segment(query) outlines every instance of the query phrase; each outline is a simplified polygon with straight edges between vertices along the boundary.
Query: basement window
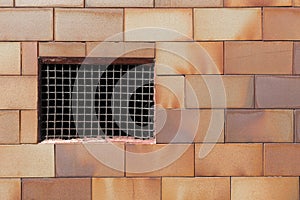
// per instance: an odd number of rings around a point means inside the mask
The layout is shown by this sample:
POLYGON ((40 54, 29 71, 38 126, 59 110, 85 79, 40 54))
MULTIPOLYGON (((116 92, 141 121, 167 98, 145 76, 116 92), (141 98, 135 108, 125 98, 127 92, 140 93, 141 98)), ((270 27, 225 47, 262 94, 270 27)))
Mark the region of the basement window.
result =
POLYGON ((153 59, 142 59, 132 58, 115 60, 111 58, 96 58, 87 60, 83 58, 39 58, 39 125, 40 141, 62 139, 64 140, 86 138, 91 139, 124 138, 148 140, 154 138, 154 63, 153 59))

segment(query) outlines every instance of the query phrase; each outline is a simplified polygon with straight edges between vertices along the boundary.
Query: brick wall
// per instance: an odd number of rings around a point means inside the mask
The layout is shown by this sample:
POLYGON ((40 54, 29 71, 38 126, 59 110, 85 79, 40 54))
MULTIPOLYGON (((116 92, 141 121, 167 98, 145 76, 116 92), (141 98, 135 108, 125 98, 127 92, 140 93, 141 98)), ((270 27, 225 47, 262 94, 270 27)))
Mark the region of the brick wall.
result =
POLYGON ((300 0, 114 0, 52 0, 1 0, 0 5, 0 170, 0 199, 85 199, 154 199, 172 200, 176 199, 235 200, 299 200, 300 150, 300 41, 300 0), (155 99, 158 107, 156 112, 157 144, 101 143, 52 144, 38 144, 37 122, 38 72, 37 57, 42 56, 81 57, 88 56, 113 57, 124 53, 123 57, 137 57, 156 58, 156 84, 155 99))

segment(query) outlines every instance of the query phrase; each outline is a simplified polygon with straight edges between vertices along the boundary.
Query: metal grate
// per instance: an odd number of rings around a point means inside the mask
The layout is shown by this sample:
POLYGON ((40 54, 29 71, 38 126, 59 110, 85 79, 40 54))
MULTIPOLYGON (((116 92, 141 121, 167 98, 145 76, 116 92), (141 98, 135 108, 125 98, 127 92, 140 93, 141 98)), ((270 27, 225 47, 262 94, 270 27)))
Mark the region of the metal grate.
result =
POLYGON ((72 64, 41 64, 40 69, 40 140, 51 139, 94 138, 102 138, 118 136, 134 137, 140 139, 153 139, 153 134, 154 124, 153 120, 154 116, 154 85, 153 81, 154 77, 154 63, 142 65, 132 64, 113 64, 108 66, 104 65, 84 64, 86 65, 72 64))

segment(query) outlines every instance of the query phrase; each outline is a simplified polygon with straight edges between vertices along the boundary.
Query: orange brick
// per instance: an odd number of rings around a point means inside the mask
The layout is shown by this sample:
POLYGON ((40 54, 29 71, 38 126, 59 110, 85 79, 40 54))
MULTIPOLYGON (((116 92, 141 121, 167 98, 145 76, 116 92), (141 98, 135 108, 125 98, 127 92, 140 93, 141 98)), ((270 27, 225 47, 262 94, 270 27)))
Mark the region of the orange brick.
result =
POLYGON ((125 40, 128 41, 176 41, 191 40, 193 32, 192 23, 192 9, 125 9, 125 40), (134 29, 140 29, 135 31, 134 29))
POLYGON ((1 77, 0 78, 0 94, 2 94, 0 97, 0 109, 36 109, 37 107, 37 77, 12 77, 14 76, 8 77, 3 77, 5 76, 1 77))
MULTIPOLYGON (((123 28, 123 13, 122 9, 55 9, 55 40, 60 41, 102 41, 118 33, 122 32, 123 28)), ((110 39, 117 42, 118 41, 122 40, 122 34, 120 34, 117 36, 110 39)))
POLYGON ((293 60, 294 58, 293 69, 293 73, 296 74, 300 74, 300 42, 294 42, 294 55, 293 60))
POLYGON ((294 0, 293 3, 294 1, 294 6, 300 6, 300 0, 294 0))
POLYGON ((53 1, 45 0, 15 0, 16 7, 83 7, 83 0, 63 0, 65 1, 57 0, 51 0, 53 1))
POLYGON ((221 0, 200 0, 202 1, 196 0, 155 0, 155 7, 223 7, 223 1, 221 0))
POLYGON ((135 199, 148 200, 159 200, 161 191, 161 180, 158 178, 93 178, 92 183, 92 199, 114 199, 131 200, 135 199))
POLYGON ((0 19, 6 19, 0 21, 0 30, 1 28, 0 40, 6 40, 15 41, 24 40, 22 41, 29 40, 53 40, 53 10, 49 8, 19 8, 17 9, 1 9, 0 14, 0 19))
POLYGON ((252 108, 254 105, 253 99, 254 95, 254 76, 228 76, 206 75, 186 75, 186 104, 187 108, 226 108, 224 107, 233 108, 252 108))
POLYGON ((183 108, 184 106, 184 77, 182 76, 157 76, 155 80, 155 99, 156 105, 160 106, 164 108, 183 108))
POLYGON ((14 144, 19 143, 19 112, 17 111, 0 111, 0 143, 4 144, 5 143, 9 143, 14 144))
POLYGON ((295 113, 295 141, 300 143, 300 110, 296 110, 295 113))
POLYGON ((46 42, 48 43, 42 42, 44 43, 39 43, 39 56, 52 57, 84 57, 85 55, 85 43, 73 42, 46 42))
POLYGON ((230 8, 217 8, 213 9, 194 9, 194 39, 197 40, 262 40, 261 25, 261 9, 257 8, 246 8, 242 9, 230 8))
POLYGON ((262 144, 215 144, 217 145, 209 144, 196 144, 195 149, 195 175, 198 176, 258 176, 262 175, 263 171, 262 166, 262 144))
POLYGON ((299 176, 300 174, 300 144, 265 144, 265 175, 270 176, 299 176))
POLYGON ((38 115, 36 110, 22 110, 21 113, 21 133, 20 142, 23 143, 37 143, 38 137, 38 115))
POLYGON ((22 75, 37 75, 38 71, 38 57, 37 42, 22 42, 22 75))
POLYGON ((115 1, 107 0, 86 0, 85 5, 87 7, 153 7, 153 1, 155 0, 138 0, 140 1, 132 0, 125 0, 127 1, 119 0, 113 0, 115 1))
POLYGON ((21 56, 20 49, 20 43, 13 42, 15 43, 9 42, 1 42, 0 45, 0 74, 3 75, 20 75, 20 67, 21 63, 20 54, 21 56))
POLYGON ((201 43, 193 42, 158 42, 156 45, 156 73, 159 74, 223 74, 223 42, 199 42, 201 43))
POLYGON ((21 198, 21 183, 20 179, 0 179, 0 193, 1 199, 6 200, 20 200, 21 198))
POLYGON ((160 144, 152 145, 154 144, 127 144, 126 149, 126 176, 194 176, 194 146, 187 144, 170 144, 166 145, 160 144))
POLYGON ((225 62, 224 73, 227 74, 292 74, 293 52, 293 42, 254 42, 225 42, 225 62))
POLYGON ((293 110, 228 110, 226 114, 226 134, 225 141, 228 142, 293 142, 293 110))
POLYGON ((299 40, 300 38, 300 8, 265 8, 263 18, 264 16, 264 20, 263 28, 264 26, 263 35, 263 39, 266 40, 299 40))
POLYGON ((179 196, 181 199, 198 200, 198 198, 210 200, 210 199, 219 200, 230 200, 230 178, 213 177, 213 178, 204 177, 202 178, 162 178, 162 199, 179 199, 179 196))
POLYGON ((297 177, 240 177, 232 177, 231 186, 231 199, 234 200, 265 200, 270 199, 274 200, 291 199, 295 200, 299 199, 299 178, 297 177))
POLYGON ((291 6, 292 4, 292 0, 225 0, 224 2, 224 6, 227 7, 250 7, 267 6, 291 6))
POLYGON ((40 144, 38 145, 6 145, 0 146, 0 160, 1 158, 0 166, 1 170, 0 173, 0 177, 54 177, 54 145, 50 144, 40 144))
POLYGON ((13 0, 1 0, 0 5, 0 7, 13 7, 13 0))

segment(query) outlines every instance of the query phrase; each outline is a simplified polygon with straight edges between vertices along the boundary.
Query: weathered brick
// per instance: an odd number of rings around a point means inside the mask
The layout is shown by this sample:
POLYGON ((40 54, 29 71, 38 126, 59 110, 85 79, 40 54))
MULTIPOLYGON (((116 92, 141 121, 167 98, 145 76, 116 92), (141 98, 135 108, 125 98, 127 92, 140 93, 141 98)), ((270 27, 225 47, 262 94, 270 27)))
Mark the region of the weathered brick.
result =
POLYGON ((226 134, 225 141, 228 142, 293 142, 293 110, 227 110, 226 115, 226 134))
POLYGON ((114 199, 131 200, 135 199, 150 200, 159 200, 161 191, 161 180, 158 178, 93 178, 92 183, 92 199, 114 199))
POLYGON ((295 199, 295 200, 299 199, 299 177, 232 177, 231 182, 231 199, 234 200, 263 200, 270 199, 274 200, 291 199, 295 199))
POLYGON ((37 77, 12 77, 14 76, 8 77, 4 76, 0 77, 0 95, 1 93, 0 100, 0 109, 36 109, 37 105, 37 77))
POLYGON ((119 0, 113 0, 115 1, 107 0, 86 0, 85 3, 86 7, 153 7, 153 1, 155 0, 138 0, 140 1, 132 0, 125 0, 127 1, 119 0))
POLYGON ((2 200, 20 200, 21 198, 21 180, 19 179, 0 179, 0 196, 2 200))
POLYGON ((270 176, 299 176, 300 174, 300 144, 265 144, 265 175, 270 176))
POLYGON ((254 95, 254 76, 228 76, 206 75, 186 75, 186 104, 187 108, 226 108, 224 107, 233 108, 252 108, 254 105, 253 99, 254 95))
POLYGON ((300 143, 300 110, 296 110, 295 113, 295 141, 300 143))
POLYGON ((217 200, 230 200, 230 178, 226 177, 204 177, 200 178, 162 178, 162 199, 181 199, 198 200, 199 198, 208 200, 212 199, 217 200))
POLYGON ((300 77, 296 76, 257 76, 255 79, 255 89, 256 107, 261 108, 300 108, 300 87, 298 87, 300 83, 300 77))
POLYGON ((52 57, 84 57, 85 55, 85 43, 73 42, 41 42, 43 43, 39 43, 39 56, 52 57))
MULTIPOLYGON (((21 57, 20 48, 20 43, 14 42, 1 42, 0 45, 0 75, 19 75, 20 73, 20 68, 21 62, 20 55, 21 57)), ((0 12, 1 14, 1 10, 0 12)))
POLYGON ((22 42, 22 75, 37 75, 38 71, 38 51, 37 42, 22 42))
MULTIPOLYGON (((123 13, 122 9, 55 9, 55 40, 60 41, 102 41, 118 33, 122 32, 123 28, 123 13)), ((114 37, 108 40, 118 41, 122 40, 122 34, 118 34, 118 35, 114 37)))
POLYGON ((262 175, 263 171, 262 166, 263 155, 262 154, 262 144, 215 144, 217 145, 209 144, 196 144, 195 149, 195 175, 198 176, 257 176, 262 175))
POLYGON ((128 41, 174 41, 191 40, 193 32, 192 23, 192 9, 125 9, 125 40, 128 41), (140 30, 133 30, 138 29, 140 30))
POLYGON ((155 0, 155 7, 222 7, 223 5, 223 1, 221 0, 200 0, 202 1, 196 0, 155 0))
POLYGON ((15 0, 16 7, 83 7, 83 1, 85 0, 66 0, 60 1, 62 0, 54 0, 48 1, 50 0, 15 0))
POLYGON ((156 73, 159 74, 223 74, 223 42, 166 42, 158 42, 156 45, 156 73))
POLYGON ((0 171, 0 177, 54 177, 54 145, 50 144, 39 144, 37 145, 6 145, 0 146, 0 160, 1 158, 0 166, 1 170, 0 171))
POLYGON ((36 110, 22 110, 21 113, 21 125, 20 142, 23 143, 37 143, 38 137, 38 114, 36 110))
POLYGON ((41 179, 22 179, 22 200, 43 199, 51 200, 66 199, 78 200, 87 199, 91 199, 91 178, 45 178, 41 179))
POLYGON ((263 19, 264 17, 263 23, 264 21, 263 28, 264 26, 263 35, 263 39, 266 40, 299 40, 300 38, 300 8, 265 8, 264 10, 263 19))
POLYGON ((25 41, 26 40, 53 40, 53 10, 50 8, 19 8, 17 9, 1 9, 0 14, 0 27, 1 31, 0 36, 0 40, 7 40, 12 41, 21 40, 25 41))
POLYGON ((19 111, 0 111, 0 143, 5 144, 9 144, 7 143, 14 144, 19 143, 19 111))
POLYGON ((300 74, 300 42, 295 42, 294 45, 294 56, 293 60, 294 58, 293 62, 294 60, 293 67, 293 73, 296 74, 300 74))
POLYGON ((261 9, 257 8, 246 8, 242 9, 228 8, 217 8, 213 9, 194 9, 194 39, 197 40, 258 40, 262 39, 261 26, 261 9))
POLYGON ((262 6, 260 7, 271 6, 291 6, 292 4, 292 0, 225 0, 224 2, 224 6, 227 7, 255 7, 262 6))
POLYGON ((166 145, 160 144, 152 145, 154 144, 127 144, 126 149, 126 176, 194 176, 194 146, 187 144, 170 144, 166 145))
POLYGON ((291 74, 292 72, 293 42, 257 42, 253 41, 251 42, 225 42, 225 60, 224 73, 227 74, 291 74))
POLYGON ((13 7, 13 0, 1 0, 0 5, 0 7, 13 7))

